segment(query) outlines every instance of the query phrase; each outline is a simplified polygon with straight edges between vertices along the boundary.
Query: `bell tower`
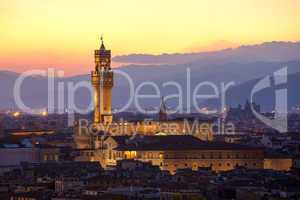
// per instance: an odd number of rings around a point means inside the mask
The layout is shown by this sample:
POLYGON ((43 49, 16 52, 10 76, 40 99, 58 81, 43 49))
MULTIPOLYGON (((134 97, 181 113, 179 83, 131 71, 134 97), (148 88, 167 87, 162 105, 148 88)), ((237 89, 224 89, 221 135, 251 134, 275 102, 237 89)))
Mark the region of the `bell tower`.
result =
POLYGON ((101 44, 100 48, 94 51, 95 61, 95 69, 91 73, 91 83, 93 87, 93 91, 94 95, 93 97, 94 105, 94 117, 93 122, 97 124, 98 123, 108 124, 112 122, 111 99, 111 92, 113 85, 113 72, 111 68, 111 51, 106 49, 103 42, 103 38, 101 35, 101 44))

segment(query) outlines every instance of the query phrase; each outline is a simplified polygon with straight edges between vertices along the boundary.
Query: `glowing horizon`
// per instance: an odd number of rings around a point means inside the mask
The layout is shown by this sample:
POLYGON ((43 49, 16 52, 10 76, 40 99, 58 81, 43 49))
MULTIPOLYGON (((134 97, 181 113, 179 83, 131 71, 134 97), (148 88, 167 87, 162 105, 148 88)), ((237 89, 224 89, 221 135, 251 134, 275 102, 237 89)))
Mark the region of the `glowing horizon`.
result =
POLYGON ((271 41, 300 41, 300 14, 298 10, 300 2, 291 0, 284 1, 278 0, 269 0, 262 2, 258 0, 247 1, 229 0, 231 1, 171 0, 160 1, 156 0, 150 1, 132 0, 122 1, 110 0, 72 1, 66 0, 62 1, 56 0, 48 1, 30 0, 26 1, 18 0, 8 0, 0 2, 0 42, 2 47, 0 51, 0 70, 5 70, 21 72, 27 69, 57 67, 65 70, 66 75, 88 73, 93 67, 93 50, 99 46, 99 36, 103 33, 106 46, 112 50, 113 55, 137 53, 159 54, 164 53, 179 53, 216 50, 229 47, 235 47, 241 44, 254 44, 271 41))

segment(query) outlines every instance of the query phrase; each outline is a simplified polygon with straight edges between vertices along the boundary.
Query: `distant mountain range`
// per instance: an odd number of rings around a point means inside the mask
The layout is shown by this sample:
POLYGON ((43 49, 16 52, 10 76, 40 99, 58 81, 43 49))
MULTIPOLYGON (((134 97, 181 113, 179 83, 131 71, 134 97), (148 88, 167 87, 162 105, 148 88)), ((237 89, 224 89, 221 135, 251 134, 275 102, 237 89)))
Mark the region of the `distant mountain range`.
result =
MULTIPOLYGON (((124 66, 115 69, 115 86, 113 90, 113 106, 117 108, 121 107, 126 103, 129 98, 129 81, 117 72, 120 71, 127 73, 130 77, 136 89, 140 84, 146 81, 155 83, 161 90, 161 96, 167 96, 171 94, 178 93, 178 89, 174 85, 165 86, 164 83, 171 81, 178 83, 182 88, 184 106, 187 102, 187 70, 190 71, 190 84, 193 91, 197 84, 206 81, 213 83, 219 88, 222 82, 227 83, 233 81, 236 85, 226 93, 228 94, 227 101, 228 105, 244 104, 245 100, 249 97, 250 92, 256 82, 264 76, 269 75, 285 66, 288 67, 289 78, 288 85, 289 97, 288 102, 290 108, 300 104, 299 92, 297 90, 300 83, 300 43, 282 42, 272 42, 259 45, 247 46, 242 46, 238 48, 206 53, 184 54, 174 54, 154 56, 152 55, 132 55, 115 57, 113 60, 132 63, 142 63, 141 65, 137 64, 124 66)), ((26 105, 37 108, 42 108, 47 106, 48 89, 47 88, 47 77, 37 76, 27 78, 21 88, 22 93, 21 97, 26 105)), ((15 109, 16 107, 13 96, 14 83, 19 74, 12 72, 4 71, 0 71, 0 109, 6 109, 8 108, 15 109)), ((67 101, 67 83, 77 83, 80 81, 87 81, 89 84, 90 75, 81 75, 77 76, 61 78, 55 80, 54 92, 56 101, 58 96, 57 85, 58 81, 65 83, 65 101, 67 101)), ((259 94, 256 99, 262 106, 265 110, 272 110, 273 92, 272 87, 271 90, 259 94)), ((86 89, 79 89, 75 96, 77 106, 82 108, 86 107, 90 101, 91 97, 89 93, 86 89)), ((159 106, 160 98, 141 101, 141 106, 149 108, 159 106)), ((202 106, 207 106, 214 108, 219 106, 218 101, 210 99, 197 102, 202 106)), ((149 94, 154 92, 153 87, 145 86, 141 88, 140 93, 149 94)), ((202 87, 200 93, 203 94, 211 94, 212 90, 210 87, 202 87)), ((176 106, 178 102, 175 100, 168 100, 167 103, 170 108, 176 106)), ((134 108, 134 103, 129 107, 134 108)))
POLYGON ((133 54, 113 57, 113 61, 126 63, 139 64, 181 64, 197 62, 206 63, 229 63, 233 62, 242 63, 251 63, 260 61, 269 62, 284 62, 299 59, 300 46, 300 42, 278 42, 266 42, 261 44, 255 45, 244 45, 237 48, 230 48, 222 50, 210 52, 190 53, 163 54, 159 55, 143 54, 133 54))

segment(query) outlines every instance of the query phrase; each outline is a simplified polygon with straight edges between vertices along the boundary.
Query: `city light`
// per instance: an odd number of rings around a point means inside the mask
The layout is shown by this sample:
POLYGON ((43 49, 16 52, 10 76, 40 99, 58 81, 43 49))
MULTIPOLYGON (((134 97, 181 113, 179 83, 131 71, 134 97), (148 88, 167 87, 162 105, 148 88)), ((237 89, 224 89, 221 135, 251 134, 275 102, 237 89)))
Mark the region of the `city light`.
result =
POLYGON ((13 117, 19 117, 20 116, 20 112, 16 111, 18 112, 14 112, 13 115, 13 117))
POLYGON ((43 116, 48 116, 48 112, 46 111, 44 111, 40 114, 43 116))

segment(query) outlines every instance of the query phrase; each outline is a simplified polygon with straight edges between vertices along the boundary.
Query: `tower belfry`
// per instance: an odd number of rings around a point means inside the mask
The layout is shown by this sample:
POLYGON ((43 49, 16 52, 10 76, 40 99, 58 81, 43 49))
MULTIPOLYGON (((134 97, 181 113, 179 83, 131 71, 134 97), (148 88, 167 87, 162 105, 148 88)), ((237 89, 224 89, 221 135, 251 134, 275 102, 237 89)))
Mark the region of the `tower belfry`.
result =
POLYGON ((103 37, 101 35, 101 43, 100 48, 94 51, 95 63, 95 69, 91 73, 91 84, 92 82, 94 97, 93 95, 94 107, 94 116, 93 123, 101 123, 108 124, 112 122, 111 99, 111 92, 113 85, 113 72, 111 69, 111 51, 106 49, 103 41, 103 37))

